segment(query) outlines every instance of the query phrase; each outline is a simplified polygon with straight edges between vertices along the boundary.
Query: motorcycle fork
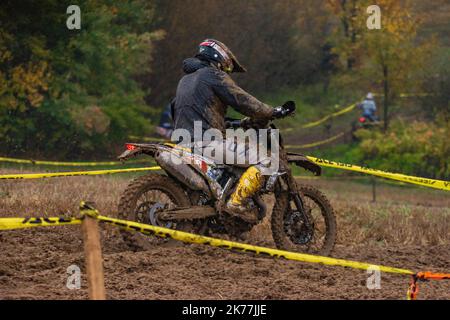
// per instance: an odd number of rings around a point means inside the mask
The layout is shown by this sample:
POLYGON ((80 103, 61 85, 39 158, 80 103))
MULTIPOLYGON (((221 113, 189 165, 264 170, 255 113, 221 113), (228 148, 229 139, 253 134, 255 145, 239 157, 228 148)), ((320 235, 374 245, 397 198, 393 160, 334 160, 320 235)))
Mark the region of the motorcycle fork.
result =
POLYGON ((287 175, 287 184, 289 191, 289 193, 296 206, 298 211, 304 214, 304 204, 303 200, 300 196, 297 187, 295 180, 292 175, 292 174, 289 169, 289 171, 287 175))
POLYGON ((310 220, 308 216, 305 211, 304 201, 303 200, 299 193, 296 182, 292 174, 291 168, 290 167, 287 161, 287 157, 285 153, 282 160, 282 161, 286 163, 285 168, 286 173, 285 177, 285 181, 287 185, 288 191, 292 200, 293 200, 298 212, 300 212, 305 222, 306 226, 310 227, 312 222, 310 220))

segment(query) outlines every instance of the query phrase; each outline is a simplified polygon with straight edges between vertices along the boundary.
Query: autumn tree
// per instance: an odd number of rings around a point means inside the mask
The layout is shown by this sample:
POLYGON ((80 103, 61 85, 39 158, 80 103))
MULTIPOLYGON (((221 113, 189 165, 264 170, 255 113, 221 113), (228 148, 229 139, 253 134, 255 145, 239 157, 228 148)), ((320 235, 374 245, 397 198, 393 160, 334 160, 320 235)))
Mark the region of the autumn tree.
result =
POLYGON ((421 23, 420 17, 412 15, 411 1, 380 0, 376 2, 381 7, 382 22, 382 26, 380 30, 367 30, 364 35, 363 42, 367 55, 367 59, 365 67, 368 75, 377 83, 382 84, 383 88, 384 108, 384 130, 386 131, 388 127, 390 118, 389 111, 389 106, 392 100, 396 98, 403 92, 414 92, 415 87, 414 83, 419 82, 414 77, 417 73, 417 71, 423 68, 434 44, 432 40, 421 43, 417 43, 416 39, 417 31, 421 23))
POLYGON ((421 23, 420 16, 412 14, 411 1, 383 0, 375 1, 381 10, 381 29, 368 30, 367 21, 370 17, 366 10, 372 3, 366 0, 354 1, 348 0, 334 1, 330 0, 329 4, 335 14, 339 17, 342 23, 338 28, 344 34, 343 38, 336 37, 335 51, 342 58, 346 59, 353 68, 351 76, 358 82, 371 83, 374 88, 382 88, 383 98, 384 130, 388 128, 390 116, 389 107, 402 92, 413 92, 418 79, 414 77, 423 66, 435 42, 429 39, 420 43, 417 38, 417 31, 421 23), (354 68, 357 61, 357 69, 354 68))
POLYGON ((366 29, 365 21, 361 17, 368 5, 368 1, 364 0, 328 0, 327 5, 333 14, 337 17, 339 26, 332 36, 335 41, 335 51, 338 52, 342 59, 345 59, 346 63, 346 69, 350 71, 359 63, 361 52, 362 36, 366 29))

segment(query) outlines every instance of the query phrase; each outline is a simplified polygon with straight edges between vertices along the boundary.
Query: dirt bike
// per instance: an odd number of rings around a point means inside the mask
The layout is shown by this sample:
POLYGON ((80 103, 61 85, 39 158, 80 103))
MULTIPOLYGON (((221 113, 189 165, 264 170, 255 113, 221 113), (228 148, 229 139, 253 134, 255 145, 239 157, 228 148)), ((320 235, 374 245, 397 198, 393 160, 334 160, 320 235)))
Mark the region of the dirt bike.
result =
MULTIPOLYGON (((280 135, 279 140, 280 170, 267 178, 264 187, 251 199, 250 208, 256 217, 255 222, 250 222, 228 213, 224 208, 227 200, 234 190, 240 177, 246 169, 230 165, 216 165, 212 160, 185 149, 181 152, 178 145, 167 143, 127 143, 125 152, 118 157, 121 161, 143 154, 153 157, 166 175, 154 173, 139 177, 132 181, 122 195, 118 209, 119 218, 205 235, 226 235, 230 237, 239 238, 264 220, 268 210, 266 203, 261 197, 267 194, 276 196, 271 215, 272 236, 277 248, 285 250, 325 255, 330 255, 336 239, 336 221, 333 209, 325 195, 313 186, 297 185, 289 165, 294 164, 317 175, 321 175, 321 168, 301 154, 286 152, 280 135), (173 164, 173 156, 178 157, 178 164, 173 164)), ((124 240, 132 248, 145 250, 162 241, 136 233, 121 231, 124 240)), ((262 125, 270 131, 277 130, 272 120, 262 125)), ((243 123, 239 120, 231 122, 233 127, 238 127, 243 123)))
POLYGON ((369 129, 369 130, 380 127, 382 123, 377 119, 378 120, 373 121, 367 117, 363 116, 361 116, 356 120, 352 122, 351 128, 351 132, 352 140, 356 142, 356 141, 359 141, 358 137, 354 134, 360 129, 369 129))

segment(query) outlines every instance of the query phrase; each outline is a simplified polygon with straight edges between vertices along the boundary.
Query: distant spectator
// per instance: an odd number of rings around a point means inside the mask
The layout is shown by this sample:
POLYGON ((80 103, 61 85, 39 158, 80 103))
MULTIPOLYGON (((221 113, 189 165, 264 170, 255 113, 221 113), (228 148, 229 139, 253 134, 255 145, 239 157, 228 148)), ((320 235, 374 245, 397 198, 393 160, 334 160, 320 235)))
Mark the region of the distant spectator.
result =
POLYGON ((367 95, 365 100, 360 104, 359 103, 359 108, 362 109, 362 116, 372 122, 374 122, 378 121, 378 117, 376 115, 377 108, 375 103, 373 94, 369 92, 367 95))
POLYGON ((172 132, 173 132, 173 124, 171 107, 171 103, 169 103, 166 107, 161 115, 160 121, 156 129, 156 133, 163 138, 170 140, 172 132))

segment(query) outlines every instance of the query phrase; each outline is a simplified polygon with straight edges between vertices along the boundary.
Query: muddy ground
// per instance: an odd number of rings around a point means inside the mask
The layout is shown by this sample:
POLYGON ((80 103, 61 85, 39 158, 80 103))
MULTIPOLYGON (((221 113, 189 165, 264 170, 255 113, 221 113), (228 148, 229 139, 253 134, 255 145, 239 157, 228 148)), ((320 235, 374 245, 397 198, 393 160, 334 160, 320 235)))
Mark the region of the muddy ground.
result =
MULTIPOLYGON (((380 290, 369 290, 366 286, 368 274, 364 271, 259 257, 230 252, 220 249, 194 245, 183 245, 156 247, 152 250, 143 252, 133 252, 126 247, 116 229, 110 226, 102 226, 102 239, 107 297, 114 299, 405 299, 410 278, 402 275, 382 274, 380 290)), ((82 238, 79 226, 66 226, 0 232, 0 299, 87 299, 87 289, 82 238), (69 290, 66 286, 67 268, 75 263, 82 271, 81 290, 69 290)), ((365 220, 357 221, 345 212, 359 210, 358 206, 347 208, 349 199, 340 199, 332 192, 337 188, 331 188, 328 193, 337 211, 340 234, 333 256, 335 257, 420 271, 450 271, 450 251, 446 228, 438 239, 427 233, 432 233, 433 223, 425 224, 419 229, 408 227, 412 235, 398 233, 397 238, 390 238, 380 232, 378 239, 373 230, 402 228, 390 221, 374 224, 371 232, 362 231, 365 227, 365 220), (425 235, 416 235, 421 229, 425 235), (359 222, 361 230, 355 230, 359 222)), ((55 183, 48 181, 38 186, 28 183, 17 185, 10 184, 2 191, 10 195, 2 200, 1 216, 15 216, 12 208, 21 208, 23 215, 40 215, 32 210, 35 202, 44 208, 59 204, 59 211, 69 210, 58 200, 62 192, 77 187, 77 183, 85 184, 86 178, 73 178, 70 183, 56 182, 62 186, 48 193, 55 183), (37 194, 30 195, 28 187, 40 190, 37 194), (39 192, 51 194, 45 199, 39 192), (22 197, 15 199, 13 194, 22 197)), ((450 281, 420 283, 420 299, 450 299, 450 281)), ((251 243, 273 246, 267 223, 251 234, 251 243)), ((448 222, 448 198, 436 197, 436 207, 445 211, 435 213, 436 225, 448 222)), ((108 195, 116 200, 115 192, 120 193, 127 181, 115 180, 104 188, 114 188, 108 195)), ((93 193, 106 191, 98 188, 98 183, 111 180, 97 179, 90 187, 93 193)), ((410 191, 401 189, 396 196, 407 197, 410 191)), ((414 209, 425 213, 425 207, 418 207, 414 209)), ((73 195, 68 200, 75 202, 77 197, 73 195)), ((362 193, 365 188, 357 187, 362 193)), ((387 189, 386 194, 393 193, 387 189)), ((106 203, 99 206, 107 207, 106 203)), ((381 209, 373 208, 374 212, 381 209)), ((373 220, 380 219, 372 216, 373 220)), ((393 206, 390 199, 389 206, 393 206)))
MULTIPOLYGON (((106 289, 110 299, 405 299, 409 278, 404 276, 382 274, 380 290, 369 290, 366 286, 367 276, 366 272, 337 267, 328 267, 291 261, 282 261, 233 253, 220 249, 186 245, 166 248, 161 247, 145 252, 133 252, 128 250, 119 239, 104 232, 103 245, 106 289)), ((2 249, 0 272, 0 298, 5 299, 87 299, 86 276, 82 276, 82 287, 79 291, 66 289, 67 274, 65 269, 74 263, 84 269, 82 240, 78 227, 67 227, 4 232, 1 237, 2 249)), ((410 268, 416 270, 443 270, 447 268, 450 257, 448 247, 405 247, 389 248, 353 246, 337 246, 333 256, 378 264, 410 268)), ((450 299, 450 282, 421 283, 420 299, 450 299)))

